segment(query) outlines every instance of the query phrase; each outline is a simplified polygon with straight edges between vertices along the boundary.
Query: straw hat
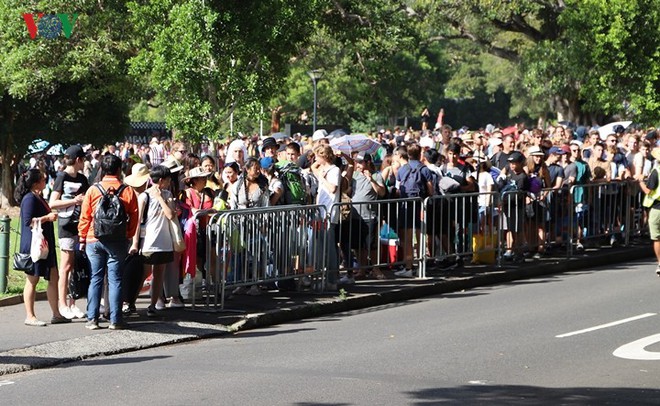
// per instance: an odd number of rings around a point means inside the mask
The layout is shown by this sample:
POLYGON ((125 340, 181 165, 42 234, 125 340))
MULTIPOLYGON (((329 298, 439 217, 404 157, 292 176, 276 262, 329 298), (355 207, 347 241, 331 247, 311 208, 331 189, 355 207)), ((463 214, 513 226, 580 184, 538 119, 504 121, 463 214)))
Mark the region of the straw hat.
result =
POLYGON ((528 155, 531 156, 543 156, 545 155, 541 148, 537 146, 533 146, 528 149, 528 155))
POLYGON ((164 161, 161 165, 165 166, 169 169, 171 173, 176 173, 182 170, 183 166, 178 163, 173 157, 170 157, 164 161))
POLYGON ((189 174, 183 179, 186 180, 194 178, 208 178, 211 174, 211 172, 204 171, 206 170, 200 166, 196 167, 189 170, 189 174))
POLYGON ((660 162, 660 147, 655 147, 657 148, 653 148, 652 152, 651 150, 651 155, 656 161, 660 162))
POLYGON ((138 188, 144 185, 148 180, 150 175, 147 166, 141 163, 137 163, 132 166, 131 170, 131 174, 124 179, 124 183, 134 188, 138 188))

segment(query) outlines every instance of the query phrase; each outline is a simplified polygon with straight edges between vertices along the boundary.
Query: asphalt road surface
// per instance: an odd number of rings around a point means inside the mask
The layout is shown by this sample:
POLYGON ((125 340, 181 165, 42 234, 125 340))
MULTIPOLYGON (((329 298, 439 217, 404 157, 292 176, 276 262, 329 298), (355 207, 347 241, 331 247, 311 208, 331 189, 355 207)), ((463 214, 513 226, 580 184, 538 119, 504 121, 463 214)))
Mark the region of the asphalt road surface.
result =
POLYGON ((57 368, 5 376, 0 379, 0 403, 6 405, 239 405, 401 405, 405 404, 572 405, 660 405, 660 279, 655 274, 655 263, 647 261, 626 265, 617 265, 421 299, 239 333, 229 337, 158 348, 64 365, 57 368))

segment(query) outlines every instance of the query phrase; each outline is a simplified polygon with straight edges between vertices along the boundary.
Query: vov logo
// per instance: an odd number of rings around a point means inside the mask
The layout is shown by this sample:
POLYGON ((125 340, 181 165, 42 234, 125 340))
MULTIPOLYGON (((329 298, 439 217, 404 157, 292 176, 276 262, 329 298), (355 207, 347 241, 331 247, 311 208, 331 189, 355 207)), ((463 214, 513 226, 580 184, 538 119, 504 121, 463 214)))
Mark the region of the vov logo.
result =
POLYGON ((51 14, 38 13, 36 14, 26 13, 22 15, 31 39, 35 39, 38 35, 47 39, 55 39, 63 33, 66 38, 70 38, 72 34, 74 26, 77 20, 78 14, 51 13, 51 14))

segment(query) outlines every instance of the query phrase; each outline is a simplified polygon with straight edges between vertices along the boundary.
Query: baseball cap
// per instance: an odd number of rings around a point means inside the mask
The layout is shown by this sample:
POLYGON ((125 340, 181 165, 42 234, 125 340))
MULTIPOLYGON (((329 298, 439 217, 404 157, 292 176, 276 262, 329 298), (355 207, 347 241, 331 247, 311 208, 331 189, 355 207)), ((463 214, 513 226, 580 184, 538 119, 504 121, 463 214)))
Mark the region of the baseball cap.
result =
POLYGON ((518 151, 513 151, 508 158, 508 161, 511 162, 521 163, 525 161, 525 157, 523 154, 518 151))
POLYGON ((371 155, 366 153, 367 152, 361 152, 356 156, 355 160, 358 161, 362 162, 365 161, 371 162, 372 160, 372 159, 371 155))
POLYGON ((81 158, 85 157, 85 153, 80 145, 71 145, 66 149, 65 154, 67 156, 72 159, 81 158))
POLYGON ((554 146, 549 149, 549 154, 564 155, 567 153, 562 149, 556 146, 554 146))

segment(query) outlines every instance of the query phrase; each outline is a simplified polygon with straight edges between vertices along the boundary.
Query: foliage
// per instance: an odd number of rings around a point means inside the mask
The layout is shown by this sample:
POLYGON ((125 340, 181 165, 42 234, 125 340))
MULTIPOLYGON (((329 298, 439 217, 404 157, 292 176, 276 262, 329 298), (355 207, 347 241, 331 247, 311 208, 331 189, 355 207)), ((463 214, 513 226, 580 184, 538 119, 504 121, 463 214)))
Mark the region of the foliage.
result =
POLYGON ((138 39, 139 51, 130 62, 132 75, 137 78, 146 78, 166 107, 168 125, 184 136, 198 140, 205 136, 218 139, 225 123, 237 106, 252 106, 267 99, 281 85, 289 67, 289 61, 300 43, 304 42, 315 27, 314 16, 318 14, 318 2, 305 0, 283 1, 233 0, 229 1, 167 0, 155 0, 147 2, 130 2, 131 21, 141 35, 138 39))
MULTIPOLYGON (((125 61, 130 50, 129 44, 130 34, 126 28, 118 28, 117 21, 125 20, 126 10, 121 1, 98 2, 89 0, 78 0, 74 6, 65 1, 47 1, 29 2, 9 0, 0 3, 0 122, 0 158, 9 163, 13 155, 22 153, 33 139, 40 138, 55 143, 92 142, 117 138, 127 126, 127 103, 131 96, 132 82, 127 76, 125 61), (31 40, 22 14, 47 12, 78 13, 70 39, 62 35, 50 39, 40 35, 31 40)), ((4 165, 1 180, 3 194, 11 203, 11 185, 8 165, 4 165)))

